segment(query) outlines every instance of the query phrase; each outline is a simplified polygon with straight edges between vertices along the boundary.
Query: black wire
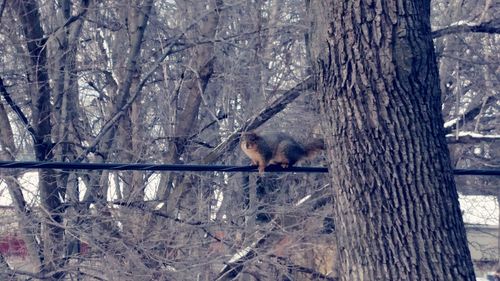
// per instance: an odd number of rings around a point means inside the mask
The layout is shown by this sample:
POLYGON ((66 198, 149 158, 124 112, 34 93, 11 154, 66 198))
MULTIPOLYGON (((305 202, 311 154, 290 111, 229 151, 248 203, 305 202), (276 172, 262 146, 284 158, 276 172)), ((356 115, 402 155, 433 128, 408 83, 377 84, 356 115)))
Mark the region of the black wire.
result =
MULTIPOLYGON (((257 166, 236 166, 214 165, 180 164, 154 164, 132 163, 93 163, 49 162, 25 161, 0 161, 0 169, 53 169, 76 170, 130 170, 153 171, 192 171, 199 172, 203 171, 236 172, 257 172, 257 166)), ((290 167, 285 169, 278 165, 273 165, 266 167, 266 172, 296 172, 319 173, 324 173, 328 172, 327 168, 321 167, 290 167)))
POLYGON ((475 175, 494 176, 500 176, 500 170, 488 169, 454 169, 454 175, 475 175))
MULTIPOLYGON (((233 172, 257 172, 257 166, 237 166, 215 165, 179 164, 157 164, 135 163, 82 163, 60 162, 15 161, 0 161, 0 169, 52 169, 75 170, 116 170, 125 171, 129 170, 150 171, 189 171, 200 172, 204 171, 233 172)), ((320 173, 328 173, 327 167, 295 167, 283 168, 278 165, 271 165, 266 168, 265 172, 287 172, 320 173)), ((454 175, 472 175, 495 176, 500 176, 500 170, 486 169, 454 169, 454 175)))

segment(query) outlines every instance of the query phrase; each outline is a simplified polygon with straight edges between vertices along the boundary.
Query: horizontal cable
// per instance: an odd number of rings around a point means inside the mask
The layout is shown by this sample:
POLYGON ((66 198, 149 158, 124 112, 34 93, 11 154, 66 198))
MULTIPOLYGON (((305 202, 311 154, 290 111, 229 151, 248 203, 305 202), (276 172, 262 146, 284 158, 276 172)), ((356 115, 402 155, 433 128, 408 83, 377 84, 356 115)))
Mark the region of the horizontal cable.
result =
MULTIPOLYGON (((0 161, 0 169, 52 169, 75 170, 117 170, 124 171, 128 170, 145 171, 185 171, 200 172, 205 171, 210 172, 257 172, 257 166, 237 166, 215 165, 176 164, 157 164, 135 163, 82 163, 60 162, 15 161, 0 161)), ((327 167, 293 167, 283 168, 278 165, 271 165, 265 168, 265 172, 287 172, 320 173, 328 173, 327 167)), ((486 169, 454 169, 454 175, 473 175, 496 176, 500 176, 500 170, 486 169)))
MULTIPOLYGON (((233 172, 257 172, 257 166, 236 166, 214 165, 177 164, 166 164, 120 163, 82 163, 60 162, 48 162, 26 161, 0 161, 0 169, 4 168, 29 169, 52 169, 75 170, 126 170, 149 171, 189 171, 200 172, 204 171, 233 172)), ((278 165, 273 165, 266 167, 266 172, 295 172, 318 173, 324 173, 328 172, 328 169, 324 167, 295 167, 283 168, 278 165)))
POLYGON ((500 176, 500 170, 490 169, 454 169, 453 171, 454 175, 474 175, 493 176, 500 176))

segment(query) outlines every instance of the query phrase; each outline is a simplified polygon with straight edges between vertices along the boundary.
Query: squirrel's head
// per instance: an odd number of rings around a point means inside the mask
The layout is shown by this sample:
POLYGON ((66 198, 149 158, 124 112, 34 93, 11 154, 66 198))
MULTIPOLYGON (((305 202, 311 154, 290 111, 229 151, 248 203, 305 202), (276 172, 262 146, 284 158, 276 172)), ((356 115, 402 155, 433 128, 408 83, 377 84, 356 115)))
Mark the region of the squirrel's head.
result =
POLYGON ((260 137, 254 132, 243 132, 241 135, 241 144, 247 149, 254 149, 256 145, 256 144, 260 137))

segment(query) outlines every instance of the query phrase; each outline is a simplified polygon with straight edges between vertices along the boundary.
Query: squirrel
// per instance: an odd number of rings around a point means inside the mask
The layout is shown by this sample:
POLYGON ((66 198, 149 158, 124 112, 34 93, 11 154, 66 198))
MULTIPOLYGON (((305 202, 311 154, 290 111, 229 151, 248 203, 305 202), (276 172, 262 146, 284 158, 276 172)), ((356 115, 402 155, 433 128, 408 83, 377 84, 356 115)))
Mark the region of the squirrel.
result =
POLYGON ((265 167, 271 164, 279 164, 284 168, 292 166, 299 161, 305 159, 313 157, 318 152, 325 149, 325 145, 323 139, 312 139, 308 144, 301 144, 288 134, 280 132, 268 132, 264 133, 248 132, 241 133, 240 146, 243 151, 252 161, 252 165, 257 165, 260 174, 263 174, 265 167))

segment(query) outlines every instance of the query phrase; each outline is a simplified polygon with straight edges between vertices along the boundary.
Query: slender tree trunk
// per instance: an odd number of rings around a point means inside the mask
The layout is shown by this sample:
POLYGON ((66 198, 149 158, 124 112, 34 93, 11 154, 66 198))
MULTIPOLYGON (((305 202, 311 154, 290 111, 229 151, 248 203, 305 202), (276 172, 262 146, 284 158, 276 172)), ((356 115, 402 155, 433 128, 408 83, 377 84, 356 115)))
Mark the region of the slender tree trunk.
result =
MULTIPOLYGON (((34 133, 34 150, 37 161, 50 161, 54 159, 52 139, 51 135, 52 127, 51 116, 52 112, 51 103, 51 92, 49 82, 49 76, 47 68, 47 56, 45 35, 40 18, 38 2, 31 0, 13 2, 13 6, 21 22, 26 42, 27 51, 30 57, 29 81, 33 82, 31 97, 31 116, 34 133)), ((57 176, 55 170, 39 170, 39 184, 41 203, 45 218, 42 235, 44 260, 41 269, 42 274, 51 274, 50 279, 57 279, 62 276, 59 270, 61 266, 61 259, 63 252, 63 246, 61 242, 63 238, 61 198, 61 189, 57 184, 57 176)))
MULTIPOLYGON (((192 49, 192 56, 189 63, 190 67, 185 73, 186 79, 183 83, 181 90, 186 96, 182 110, 175 113, 177 117, 175 128, 173 129, 175 137, 169 145, 165 159, 166 163, 177 163, 184 153, 188 145, 189 137, 193 133, 203 100, 203 95, 213 73, 215 60, 213 48, 213 44, 203 44, 192 49)), ((200 35, 206 38, 214 38, 219 21, 219 14, 218 10, 222 5, 222 1, 218 0, 213 2, 181 1, 177 1, 178 5, 184 8, 188 20, 185 24, 190 25, 197 9, 201 10, 206 9, 209 11, 203 19, 204 24, 192 30, 190 35, 200 35)), ((176 182, 177 188, 171 192, 163 194, 162 199, 167 199, 167 204, 163 207, 169 215, 173 214, 183 193, 192 181, 180 176, 181 177, 171 174, 167 182, 176 182)))
MULTIPOLYGON (((0 172, 0 176, 4 179, 12 201, 12 205, 14 208, 19 219, 19 228, 30 257, 30 262, 32 263, 35 270, 40 270, 43 259, 43 254, 40 245, 37 241, 36 237, 39 230, 37 229, 38 225, 35 223, 34 214, 27 205, 26 201, 22 192, 22 187, 17 179, 20 175, 20 171, 4 170, 0 172)), ((7 161, 14 161, 15 157, 12 153, 17 150, 14 140, 14 134, 5 108, 0 100, 0 160, 7 161)), ((3 84, 0 77, 0 88, 3 84)))
POLYGON ((457 195, 443 129, 438 75, 430 28, 430 1, 376 1, 358 0, 339 3, 335 1, 315 0, 310 4, 316 20, 313 29, 313 54, 317 59, 316 69, 318 90, 321 94, 324 131, 327 137, 329 166, 334 196, 335 227, 340 259, 340 275, 342 280, 475 280, 457 195))

